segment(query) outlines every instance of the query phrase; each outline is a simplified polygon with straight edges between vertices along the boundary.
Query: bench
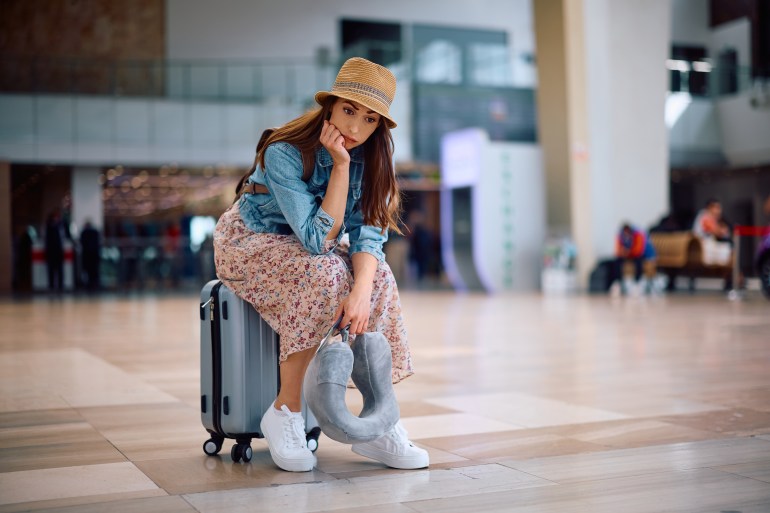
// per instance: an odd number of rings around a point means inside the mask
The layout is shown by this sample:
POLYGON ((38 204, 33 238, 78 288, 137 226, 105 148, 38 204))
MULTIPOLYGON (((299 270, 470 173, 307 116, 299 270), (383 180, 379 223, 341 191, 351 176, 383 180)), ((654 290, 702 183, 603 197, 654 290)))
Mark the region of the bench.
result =
POLYGON ((654 232, 649 234, 649 238, 657 253, 656 264, 658 270, 668 275, 669 279, 669 290, 673 290, 675 282, 677 276, 684 276, 690 279, 690 290, 694 290, 695 278, 701 277, 720 278, 725 280, 725 286, 727 286, 731 277, 732 267, 732 257, 727 264, 706 264, 703 259, 704 250, 702 241, 690 231, 678 231, 674 232, 654 232))

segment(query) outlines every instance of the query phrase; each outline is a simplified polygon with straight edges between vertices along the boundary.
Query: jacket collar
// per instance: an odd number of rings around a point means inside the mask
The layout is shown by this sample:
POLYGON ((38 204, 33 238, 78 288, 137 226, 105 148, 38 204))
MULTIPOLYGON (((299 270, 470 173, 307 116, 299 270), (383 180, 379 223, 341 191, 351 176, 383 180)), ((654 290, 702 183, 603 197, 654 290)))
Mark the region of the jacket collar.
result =
MULTIPOLYGON (((326 149, 327 148, 322 147, 316 152, 316 160, 318 165, 325 167, 333 165, 333 159, 326 149)), ((351 162, 360 164, 364 163, 364 155, 363 144, 350 151, 351 162)))

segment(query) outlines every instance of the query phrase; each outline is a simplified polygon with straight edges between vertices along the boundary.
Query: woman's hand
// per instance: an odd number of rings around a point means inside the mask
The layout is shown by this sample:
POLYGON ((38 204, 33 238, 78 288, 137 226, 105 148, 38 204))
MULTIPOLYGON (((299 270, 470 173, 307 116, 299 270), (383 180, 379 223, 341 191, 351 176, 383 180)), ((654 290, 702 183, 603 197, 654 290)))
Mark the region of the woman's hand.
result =
POLYGON ((336 320, 343 314, 343 318, 340 326, 343 327, 350 325, 349 332, 354 335, 363 334, 368 327, 371 307, 371 293, 354 287, 350 294, 341 302, 334 317, 336 320))
POLYGON ((345 147, 345 138, 337 128, 325 119, 319 139, 321 143, 331 156, 335 164, 343 164, 348 165, 350 162, 350 156, 345 147))

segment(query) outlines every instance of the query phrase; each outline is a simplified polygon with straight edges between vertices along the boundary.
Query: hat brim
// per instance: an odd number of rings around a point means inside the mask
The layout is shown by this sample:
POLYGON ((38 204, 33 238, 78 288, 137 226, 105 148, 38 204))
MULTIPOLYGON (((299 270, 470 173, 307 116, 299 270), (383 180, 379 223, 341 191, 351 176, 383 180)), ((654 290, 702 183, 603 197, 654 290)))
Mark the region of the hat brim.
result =
POLYGON ((320 105, 330 96, 341 98, 357 102, 368 107, 375 112, 376 112, 384 119, 387 126, 391 129, 395 128, 397 124, 389 115, 382 112, 374 106, 371 105, 366 96, 359 96, 352 93, 334 93, 326 91, 320 91, 315 94, 315 101, 320 105))

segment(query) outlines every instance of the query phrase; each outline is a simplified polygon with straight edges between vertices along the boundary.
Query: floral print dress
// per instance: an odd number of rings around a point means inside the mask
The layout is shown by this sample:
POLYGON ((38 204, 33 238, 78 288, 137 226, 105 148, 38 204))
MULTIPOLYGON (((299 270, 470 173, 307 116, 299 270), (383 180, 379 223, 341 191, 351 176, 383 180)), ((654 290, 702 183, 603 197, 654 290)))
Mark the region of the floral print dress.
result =
MULTIPOLYGON (((331 251, 336 241, 327 241, 327 254, 315 255, 305 250, 296 236, 254 232, 243 223, 237 202, 219 218, 214 234, 215 264, 218 278, 238 296, 252 304, 269 325, 280 335, 280 362, 285 361, 288 355, 316 346, 334 321, 333 317, 339 304, 349 293, 353 284, 352 265, 346 249, 338 247, 331 251)), ((392 378, 395 383, 411 375, 413 371, 396 281, 387 263, 380 260, 374 278, 370 318, 367 331, 380 331, 390 343, 392 355, 392 378)))

